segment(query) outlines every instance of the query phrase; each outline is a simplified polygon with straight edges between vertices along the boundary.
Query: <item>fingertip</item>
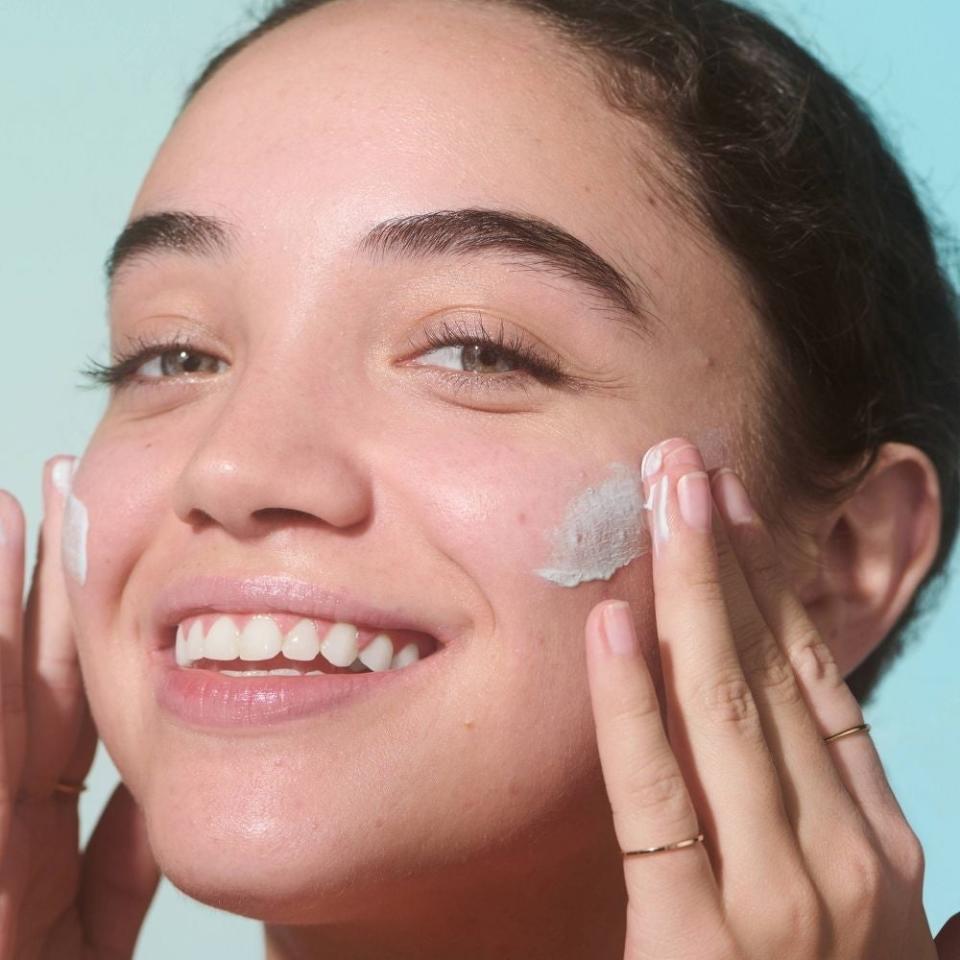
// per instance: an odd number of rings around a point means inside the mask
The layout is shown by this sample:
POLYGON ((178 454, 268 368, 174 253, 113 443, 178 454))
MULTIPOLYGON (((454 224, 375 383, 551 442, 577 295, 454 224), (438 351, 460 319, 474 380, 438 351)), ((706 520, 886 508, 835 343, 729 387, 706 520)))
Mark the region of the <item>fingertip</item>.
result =
POLYGON ((44 465, 44 489, 53 489, 64 498, 69 495, 76 462, 76 457, 69 455, 56 455, 47 460, 44 465))
POLYGON ((0 488, 0 548, 14 548, 19 544, 22 549, 26 521, 22 506, 16 497, 12 493, 0 488))

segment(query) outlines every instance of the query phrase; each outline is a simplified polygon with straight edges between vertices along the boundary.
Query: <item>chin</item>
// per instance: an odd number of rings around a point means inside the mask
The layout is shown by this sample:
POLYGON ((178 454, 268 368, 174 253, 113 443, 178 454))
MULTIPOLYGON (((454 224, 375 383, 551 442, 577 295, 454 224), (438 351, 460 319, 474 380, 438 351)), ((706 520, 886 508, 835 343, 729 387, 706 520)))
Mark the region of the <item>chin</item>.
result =
POLYGON ((234 819, 227 815, 198 823, 193 818, 190 804, 176 811, 164 802, 150 804, 149 799, 144 807, 151 846, 161 871, 176 888, 199 902, 235 914, 270 923, 315 923, 345 918, 369 906, 371 877, 384 875, 369 860, 383 855, 372 835, 352 835, 333 822, 321 830, 314 817, 308 824, 311 834, 307 839, 304 823, 281 823, 278 818, 234 819))

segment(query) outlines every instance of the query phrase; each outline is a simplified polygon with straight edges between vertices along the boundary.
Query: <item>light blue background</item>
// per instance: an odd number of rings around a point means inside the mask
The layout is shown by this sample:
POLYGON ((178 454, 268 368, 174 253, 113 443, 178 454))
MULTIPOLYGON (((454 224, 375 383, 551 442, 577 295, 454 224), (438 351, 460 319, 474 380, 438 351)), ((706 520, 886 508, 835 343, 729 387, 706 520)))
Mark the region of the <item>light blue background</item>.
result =
MULTIPOLYGON (((56 452, 81 452, 101 409, 103 395, 78 390, 77 370, 89 354, 104 359, 106 345, 101 264, 184 91, 208 55, 250 21, 243 0, 60 0, 4 0, 0 12, 0 284, 4 295, 2 348, 5 362, 0 390, 0 483, 21 498, 35 531, 40 512, 39 479, 42 461, 56 452)), ((910 170, 953 232, 960 226, 960 73, 955 42, 960 33, 960 4, 953 0, 770 0, 762 5, 834 67, 877 111, 910 170)), ((960 906, 957 727, 960 716, 960 578, 956 578, 919 638, 885 682, 867 714, 892 784, 928 855, 925 900, 933 932, 960 906)), ((138 960, 226 956, 240 960, 262 958, 261 925, 195 904, 164 881, 146 922, 137 951, 138 960)), ((116 780, 116 771, 101 747, 80 811, 84 841, 116 780)))

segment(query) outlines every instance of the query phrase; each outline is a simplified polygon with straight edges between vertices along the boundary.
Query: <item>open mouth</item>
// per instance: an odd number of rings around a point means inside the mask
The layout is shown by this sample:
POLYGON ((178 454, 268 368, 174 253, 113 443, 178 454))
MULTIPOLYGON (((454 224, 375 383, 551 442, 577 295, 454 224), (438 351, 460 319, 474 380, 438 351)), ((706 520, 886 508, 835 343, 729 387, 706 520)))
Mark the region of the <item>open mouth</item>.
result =
POLYGON ((176 628, 175 657, 177 666, 183 669, 208 671, 247 678, 261 676, 309 676, 323 674, 378 672, 403 669, 429 656, 438 649, 438 641, 428 634, 411 630, 375 629, 352 623, 327 621, 280 613, 222 614, 192 616, 181 621, 176 628))

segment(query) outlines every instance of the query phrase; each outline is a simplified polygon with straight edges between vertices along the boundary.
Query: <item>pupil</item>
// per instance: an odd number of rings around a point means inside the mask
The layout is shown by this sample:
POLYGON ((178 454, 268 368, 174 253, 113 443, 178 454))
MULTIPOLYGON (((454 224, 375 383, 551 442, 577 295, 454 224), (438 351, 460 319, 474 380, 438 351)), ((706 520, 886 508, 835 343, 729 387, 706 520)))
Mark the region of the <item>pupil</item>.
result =
POLYGON ((185 351, 181 351, 178 357, 180 363, 183 370, 188 373, 196 372, 200 367, 200 359, 195 355, 190 354, 185 351))
POLYGON ((474 344, 464 348, 464 355, 463 364, 465 369, 477 372, 482 372, 488 368, 498 372, 502 372, 510 369, 509 364, 502 356, 496 347, 484 344, 474 344))
POLYGON ((161 359, 161 366, 164 374, 170 376, 184 373, 189 374, 200 372, 204 367, 202 355, 196 354, 186 350, 179 350, 163 355, 161 359))

